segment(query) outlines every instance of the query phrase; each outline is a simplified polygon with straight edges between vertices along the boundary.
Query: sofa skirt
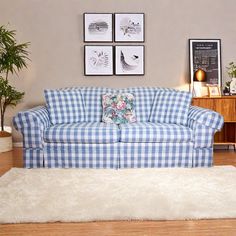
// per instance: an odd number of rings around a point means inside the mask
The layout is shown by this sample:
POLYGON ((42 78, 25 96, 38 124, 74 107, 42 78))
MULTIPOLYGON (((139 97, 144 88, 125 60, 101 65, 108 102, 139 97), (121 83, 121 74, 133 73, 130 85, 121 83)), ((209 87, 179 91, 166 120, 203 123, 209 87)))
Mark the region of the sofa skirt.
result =
POLYGON ((194 149, 193 158, 193 167, 211 167, 213 164, 213 149, 212 147, 210 148, 196 148, 194 149))
POLYGON ((59 167, 66 168, 136 168, 172 167, 192 167, 193 153, 193 143, 123 143, 101 144, 70 144, 46 143, 45 145, 44 166, 48 168, 55 168, 59 167))
POLYGON ((189 143, 123 143, 101 144, 75 144, 53 143, 45 143, 43 149, 29 148, 24 148, 24 164, 26 168, 38 168, 42 167, 51 168, 110 168, 114 169, 123 168, 150 168, 173 167, 208 167, 212 166, 213 148, 194 148, 193 143, 189 143))
POLYGON ((47 168, 114 168, 114 169, 118 168, 119 147, 119 143, 103 144, 74 144, 52 143, 45 143, 44 150, 44 166, 47 168))
POLYGON ((120 153, 119 164, 120 168, 154 168, 159 167, 157 168, 164 167, 192 167, 193 153, 193 143, 120 143, 120 153))
POLYGON ((24 167, 27 168, 43 168, 44 166, 44 152, 43 148, 25 148, 24 146, 23 151, 24 167))

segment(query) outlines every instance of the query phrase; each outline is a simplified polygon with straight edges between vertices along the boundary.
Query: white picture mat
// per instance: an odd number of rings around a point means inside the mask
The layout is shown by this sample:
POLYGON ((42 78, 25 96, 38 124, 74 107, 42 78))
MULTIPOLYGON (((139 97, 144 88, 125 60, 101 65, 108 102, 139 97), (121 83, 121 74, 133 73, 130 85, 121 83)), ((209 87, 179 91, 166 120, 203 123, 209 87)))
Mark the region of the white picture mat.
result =
POLYGON ((84 15, 84 40, 87 42, 92 41, 96 42, 97 41, 111 41, 112 43, 112 29, 113 27, 112 22, 112 18, 113 18, 111 13, 98 14, 86 13, 84 15), (91 23, 97 22, 99 21, 105 21, 108 25, 108 29, 105 34, 100 34, 96 33, 92 34, 90 33, 88 28, 91 23))
MULTIPOLYGON (((85 65, 85 74, 88 75, 112 75, 113 73, 113 47, 111 46, 85 46, 85 57, 84 61, 85 65), (107 65, 108 66, 100 66, 98 65, 96 66, 97 61, 95 60, 99 60, 99 53, 103 53, 102 52, 106 54, 107 56, 107 61, 106 59, 107 65)), ((100 61, 103 62, 103 60, 100 61)))
POLYGON ((132 42, 130 41, 143 42, 144 40, 144 15, 143 13, 131 14, 121 14, 117 13, 116 15, 115 13, 115 41, 120 42, 118 41, 123 41, 132 42), (121 25, 124 18, 130 19, 131 21, 135 23, 139 23, 141 27, 141 32, 137 34, 124 34, 124 33, 120 28, 121 25))
POLYGON ((143 75, 144 73, 144 46, 116 46, 115 49, 115 55, 116 59, 115 62, 115 66, 116 74, 125 75, 143 75), (138 55, 139 61, 138 65, 135 69, 129 70, 124 70, 122 65, 121 58, 121 52, 123 52, 125 62, 132 66, 135 66, 135 63, 131 61, 133 57, 137 57, 138 55))

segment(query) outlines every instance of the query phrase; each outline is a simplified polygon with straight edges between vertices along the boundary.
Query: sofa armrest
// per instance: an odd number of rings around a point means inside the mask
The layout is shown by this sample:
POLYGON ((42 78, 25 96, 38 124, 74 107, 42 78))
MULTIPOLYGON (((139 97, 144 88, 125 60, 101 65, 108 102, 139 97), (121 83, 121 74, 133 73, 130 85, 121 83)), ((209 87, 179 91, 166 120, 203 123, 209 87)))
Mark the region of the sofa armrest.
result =
POLYGON ((45 129, 49 126, 50 126, 50 120, 48 111, 46 107, 44 106, 40 106, 24 111, 18 113, 13 119, 13 123, 15 128, 22 133, 23 137, 23 146, 26 148, 42 148, 43 146, 43 133, 45 129))
POLYGON ((212 110, 207 109, 195 106, 190 106, 189 112, 188 115, 188 126, 190 126, 193 121, 198 123, 216 130, 216 131, 220 131, 223 126, 224 122, 223 116, 216 112, 212 110))
POLYGON ((194 146, 198 148, 211 148, 213 144, 213 140, 215 132, 220 131, 223 126, 224 122, 223 116, 216 112, 211 110, 199 107, 194 106, 190 106, 190 108, 188 116, 188 127, 192 129, 193 130, 193 134, 194 146))

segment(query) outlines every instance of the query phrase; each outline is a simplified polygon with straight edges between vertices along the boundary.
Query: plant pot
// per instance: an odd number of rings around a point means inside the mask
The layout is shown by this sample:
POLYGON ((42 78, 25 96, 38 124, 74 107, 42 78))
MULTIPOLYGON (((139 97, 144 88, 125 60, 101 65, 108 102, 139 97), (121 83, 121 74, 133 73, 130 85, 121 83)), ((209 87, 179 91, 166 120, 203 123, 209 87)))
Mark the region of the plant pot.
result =
POLYGON ((0 131, 0 153, 5 152, 11 151, 13 146, 12 143, 12 137, 11 133, 9 133, 5 131, 0 131))

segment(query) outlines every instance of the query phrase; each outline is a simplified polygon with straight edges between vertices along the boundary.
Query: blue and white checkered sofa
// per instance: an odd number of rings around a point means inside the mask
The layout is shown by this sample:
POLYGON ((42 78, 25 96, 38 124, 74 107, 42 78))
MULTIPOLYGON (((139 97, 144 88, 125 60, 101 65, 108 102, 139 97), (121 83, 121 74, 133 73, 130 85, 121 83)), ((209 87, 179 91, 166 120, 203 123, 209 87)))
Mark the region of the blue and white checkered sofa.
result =
MULTIPOLYGON (((54 125, 51 124, 49 112, 47 106, 39 106, 29 110, 20 112, 13 119, 14 126, 23 134, 23 142, 24 164, 26 168, 37 168, 41 167, 52 168, 141 168, 166 167, 210 167, 213 163, 213 139, 214 133, 222 128, 223 122, 222 116, 214 111, 192 106, 185 112, 187 116, 187 126, 164 123, 153 123, 149 121, 155 94, 161 88, 127 88, 118 90, 109 88, 87 87, 80 88, 72 88, 81 90, 86 115, 85 122, 54 125), (135 110, 137 118, 137 123, 117 125, 113 124, 106 124, 102 122, 102 107, 101 95, 107 93, 113 93, 116 92, 128 92, 134 94, 135 98, 135 110)), ((175 99, 175 96, 169 99, 175 99)))

